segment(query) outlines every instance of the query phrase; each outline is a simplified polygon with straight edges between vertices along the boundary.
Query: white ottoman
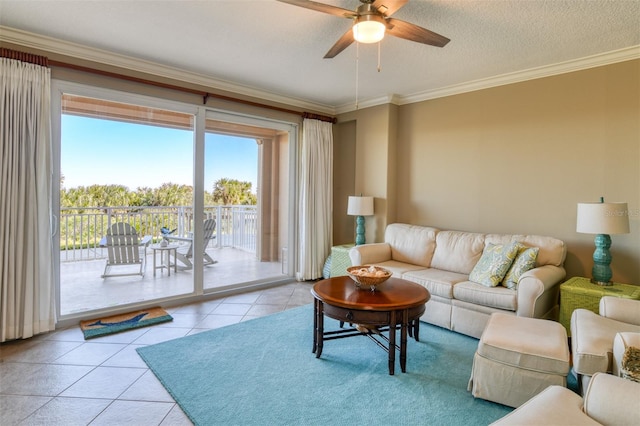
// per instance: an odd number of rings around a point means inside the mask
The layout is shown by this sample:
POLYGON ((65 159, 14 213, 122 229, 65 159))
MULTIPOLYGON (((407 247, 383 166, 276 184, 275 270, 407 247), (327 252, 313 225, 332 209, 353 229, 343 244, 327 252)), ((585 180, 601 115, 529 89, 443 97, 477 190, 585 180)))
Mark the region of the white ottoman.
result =
POLYGON ((547 320, 521 317, 499 313, 493 313, 490 318, 482 334, 474 358, 471 376, 468 388, 476 398, 480 398, 513 407, 519 406, 551 385, 566 386, 566 378, 570 368, 570 358, 567 334, 565 328, 559 323, 547 320))

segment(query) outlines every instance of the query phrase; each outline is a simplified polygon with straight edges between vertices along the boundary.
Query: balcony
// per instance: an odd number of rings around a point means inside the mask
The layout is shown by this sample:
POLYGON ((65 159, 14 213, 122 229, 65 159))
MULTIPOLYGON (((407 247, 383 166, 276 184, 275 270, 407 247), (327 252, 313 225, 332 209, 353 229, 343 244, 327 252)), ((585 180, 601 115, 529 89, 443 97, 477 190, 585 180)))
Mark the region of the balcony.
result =
MULTIPOLYGON (((193 232, 193 210, 189 207, 93 207, 89 208, 61 208, 60 227, 60 295, 62 315, 78 315, 83 312, 191 294, 193 290, 193 270, 179 270, 176 274, 172 268, 169 275, 166 269, 157 269, 154 277, 153 250, 147 249, 145 275, 101 278, 107 256, 107 249, 99 245, 111 223, 126 222, 133 226, 140 236, 151 235, 155 244, 161 241, 161 227, 177 230, 172 235, 187 236, 193 232)), ((217 263, 203 267, 204 292, 230 289, 241 284, 271 279, 282 279, 286 274, 286 268, 281 258, 270 261, 260 261, 258 254, 257 206, 215 206, 205 208, 205 218, 216 218, 215 238, 208 244, 206 251, 217 263)), ((156 262, 160 263, 159 253, 156 262)), ((135 270, 138 266, 130 266, 135 270)))

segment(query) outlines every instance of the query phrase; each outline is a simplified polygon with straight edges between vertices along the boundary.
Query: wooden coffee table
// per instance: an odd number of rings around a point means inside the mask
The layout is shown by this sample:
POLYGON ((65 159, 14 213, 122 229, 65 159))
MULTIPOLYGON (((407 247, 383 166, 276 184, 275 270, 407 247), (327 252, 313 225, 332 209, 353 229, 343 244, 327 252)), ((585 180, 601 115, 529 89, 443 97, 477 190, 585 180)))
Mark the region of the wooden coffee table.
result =
POLYGON ((367 289, 358 289, 352 279, 346 275, 323 280, 316 283, 311 291, 314 297, 314 328, 313 351, 318 359, 321 355, 324 341, 362 335, 369 337, 388 353, 389 374, 393 376, 395 368, 395 352, 397 348, 400 353, 400 365, 402 372, 406 372, 406 350, 408 334, 419 341, 419 319, 425 310, 425 304, 430 298, 430 294, 424 287, 408 281, 391 277, 374 292, 367 289), (324 315, 340 321, 340 330, 324 332, 324 315), (344 323, 368 325, 377 330, 377 332, 362 332, 353 327, 343 328, 344 323), (400 346, 396 346, 396 332, 400 325, 400 346), (388 336, 383 335, 388 330, 388 336))

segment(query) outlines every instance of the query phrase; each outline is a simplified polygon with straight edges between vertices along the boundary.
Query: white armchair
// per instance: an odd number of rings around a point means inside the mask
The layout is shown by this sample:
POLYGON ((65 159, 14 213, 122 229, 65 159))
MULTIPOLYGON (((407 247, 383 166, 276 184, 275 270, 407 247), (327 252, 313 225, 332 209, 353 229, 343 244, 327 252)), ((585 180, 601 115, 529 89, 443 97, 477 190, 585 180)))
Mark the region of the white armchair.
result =
POLYGON ((585 393, 584 399, 565 387, 559 386, 550 386, 509 414, 490 426, 501 426, 516 425, 520 426, 531 425, 539 426, 544 425, 636 425, 640 423, 640 383, 603 373, 595 373, 585 393))
POLYGON ((573 312, 571 319, 571 340, 573 363, 573 368, 578 377, 579 389, 583 394, 586 390, 590 378, 597 372, 614 372, 613 355, 614 339, 618 333, 625 332, 640 333, 640 301, 609 296, 605 296, 600 300, 599 315, 585 309, 578 309, 573 312))

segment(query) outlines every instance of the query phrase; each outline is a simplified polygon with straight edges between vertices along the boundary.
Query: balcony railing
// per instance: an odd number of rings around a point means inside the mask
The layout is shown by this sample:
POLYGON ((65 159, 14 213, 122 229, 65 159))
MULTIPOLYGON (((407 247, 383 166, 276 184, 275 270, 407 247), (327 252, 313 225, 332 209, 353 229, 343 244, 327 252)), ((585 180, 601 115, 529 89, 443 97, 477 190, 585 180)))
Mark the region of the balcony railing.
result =
MULTIPOLYGON (((140 236, 151 235, 158 242, 161 237, 160 228, 176 229, 174 236, 189 236, 193 231, 193 208, 183 206, 156 207, 101 207, 61 208, 59 228, 60 238, 61 261, 69 261, 101 259, 106 257, 106 250, 99 245, 100 240, 106 235, 106 231, 113 223, 124 222, 132 225, 140 236)), ((204 207, 205 219, 216 218, 216 238, 209 243, 209 247, 232 247, 256 254, 257 234, 257 206, 220 206, 204 207)))

